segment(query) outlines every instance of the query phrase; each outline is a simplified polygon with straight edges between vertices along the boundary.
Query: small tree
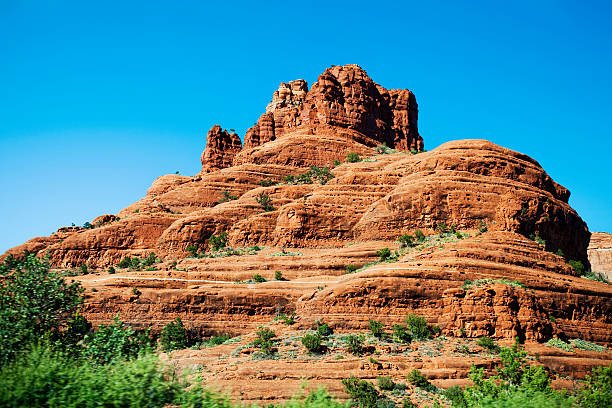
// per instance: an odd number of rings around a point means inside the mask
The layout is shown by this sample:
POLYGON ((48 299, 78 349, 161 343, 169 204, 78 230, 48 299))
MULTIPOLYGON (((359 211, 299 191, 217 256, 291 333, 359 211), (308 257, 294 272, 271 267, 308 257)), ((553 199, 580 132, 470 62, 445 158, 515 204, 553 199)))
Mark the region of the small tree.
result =
POLYGON ((253 345, 259 348, 263 354, 270 354, 272 350, 271 350, 273 345, 272 340, 276 335, 274 332, 267 328, 263 328, 256 331, 257 337, 253 342, 253 345))
POLYGON ((402 234, 398 239, 402 248, 406 248, 413 247, 414 245, 414 238, 412 235, 406 234, 402 234))
POLYGON ((360 156, 357 153, 351 152, 352 153, 348 153, 346 158, 346 162, 353 163, 360 162, 361 160, 360 156))
POLYGON ((351 274, 355 272, 359 269, 359 267, 355 265, 346 265, 345 269, 345 273, 347 274, 351 274))
POLYGON ((257 196, 256 200, 258 204, 262 207, 265 212, 272 211, 274 211, 274 208, 272 204, 272 200, 269 196, 268 194, 262 192, 257 196))
POLYGON ((160 341, 162 345, 162 349, 166 351, 178 350, 179 349, 184 349, 188 347, 188 339, 187 332, 180 317, 177 317, 175 321, 169 323, 163 327, 161 332, 160 341))
POLYGON ((378 386, 381 390, 385 390, 390 391, 394 389, 395 385, 391 377, 387 376, 378 376, 377 378, 377 382, 378 386))
POLYGON ((326 323, 319 321, 317 321, 317 325, 316 330, 317 334, 322 337, 327 337, 333 334, 333 329, 326 323))
POLYGON ((306 334, 302 337, 301 342, 308 351, 315 353, 320 353, 323 349, 321 337, 317 334, 306 334))
POLYGON ((420 229, 416 229, 414 234, 417 242, 421 243, 425 240, 425 236, 421 230, 420 229))
POLYGON ((359 335, 351 334, 346 337, 346 343, 350 352, 353 354, 357 355, 361 355, 362 351, 363 351, 363 347, 362 347, 364 340, 363 336, 359 335))
POLYGON ((409 314, 406 318, 406 323, 412 334, 416 339, 427 339, 431 337, 430 329, 425 318, 423 317, 412 314, 409 314))
POLYGON ((209 237, 208 242, 209 245, 211 249, 211 251, 216 252, 226 247, 228 240, 228 236, 227 232, 223 232, 216 236, 213 234, 209 237))
POLYGON ((385 325, 382 322, 374 320, 369 320, 369 328, 373 336, 377 338, 383 338, 385 334, 384 329, 385 325))
POLYGON ((199 249, 197 245, 188 245, 190 246, 186 247, 186 251, 194 258, 198 257, 198 251, 199 249))
POLYGON ((376 252, 376 255, 379 256, 381 262, 383 262, 387 260, 391 257, 391 252, 389 248, 386 247, 381 249, 376 252))
POLYGON ((139 354, 151 350, 151 341, 148 330, 141 333, 137 333, 129 326, 124 324, 116 314, 111 325, 101 325, 94 333, 90 333, 85 339, 86 349, 85 347, 84 355, 99 364, 106 364, 116 359, 129 358, 127 359, 136 358, 139 354))
POLYGON ((346 391, 358 404, 360 408, 372 408, 376 407, 378 399, 380 398, 380 394, 373 384, 352 376, 350 378, 342 380, 342 383, 345 387, 346 391))
POLYGON ((279 281, 283 281, 286 279, 283 276, 281 271, 277 270, 275 272, 275 280, 279 281))
POLYGON ((253 280, 257 283, 261 283, 266 282, 266 279, 264 277, 259 274, 255 274, 253 277, 253 280))
POLYGON ((405 326, 397 324, 396 324, 392 326, 393 336, 396 341, 400 343, 410 343, 412 339, 412 337, 409 332, 406 328, 405 326))

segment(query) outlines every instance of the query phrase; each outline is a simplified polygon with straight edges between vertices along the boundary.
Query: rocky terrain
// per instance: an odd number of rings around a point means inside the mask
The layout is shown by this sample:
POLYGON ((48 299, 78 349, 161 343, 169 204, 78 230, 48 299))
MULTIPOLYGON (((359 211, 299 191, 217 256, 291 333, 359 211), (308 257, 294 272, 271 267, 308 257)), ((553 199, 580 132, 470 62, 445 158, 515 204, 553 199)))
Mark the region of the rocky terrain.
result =
POLYGON ((507 342, 518 336, 557 377, 558 386, 568 386, 568 377, 582 378, 592 366, 610 363, 610 352, 562 351, 541 344, 553 338, 585 340, 607 346, 612 345, 612 289, 608 284, 585 278, 568 261, 578 261, 611 278, 612 244, 611 234, 592 233, 568 202, 570 191, 553 181, 535 159, 484 140, 453 141, 426 152, 417 126, 418 108, 414 94, 407 90, 388 90, 375 83, 360 66, 348 65, 328 68, 309 89, 304 79, 282 83, 256 124, 241 138, 215 125, 208 133, 200 173, 194 176, 167 175, 157 178, 142 199, 113 215, 101 215, 85 227, 65 227, 50 236, 33 239, 6 252, 19 257, 25 250, 48 256, 55 268, 72 268, 89 295, 83 313, 95 324, 108 322, 116 313, 133 326, 159 328, 178 317, 202 337, 223 334, 242 337, 232 343, 209 349, 175 352, 176 364, 204 366, 205 377, 244 400, 289 399, 305 376, 341 395, 339 379, 354 374, 366 379, 385 373, 399 377, 409 368, 420 368, 441 387, 464 382, 472 361, 490 367, 496 357, 481 355, 472 340, 485 335, 507 342), (439 326, 442 338, 400 350, 384 344, 373 344, 376 364, 363 357, 334 358, 335 352, 316 357, 306 355, 294 340, 321 318, 340 333, 365 331, 371 318, 389 325, 401 323, 409 312, 424 316, 429 324, 439 326), (253 360, 246 347, 257 326, 275 324, 283 359, 253 360), (278 314, 295 312, 297 320, 290 328, 271 322, 278 314), (119 264, 127 257, 150 257, 151 262, 119 264), (468 353, 456 353, 457 342, 474 350, 468 353), (222 249, 213 248, 218 237, 227 237, 222 249), (414 237, 412 242, 397 241, 406 233, 414 237), (378 251, 389 247, 388 257, 378 251), (235 388, 247 378, 248 386, 235 388))

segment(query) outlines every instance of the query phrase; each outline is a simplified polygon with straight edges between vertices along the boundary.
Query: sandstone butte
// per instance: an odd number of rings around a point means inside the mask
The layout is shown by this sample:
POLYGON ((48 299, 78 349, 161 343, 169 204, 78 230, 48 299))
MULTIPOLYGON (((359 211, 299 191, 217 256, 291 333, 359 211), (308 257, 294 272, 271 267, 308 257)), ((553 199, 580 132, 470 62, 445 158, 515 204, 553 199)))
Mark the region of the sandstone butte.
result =
POLYGON ((247 401, 280 401, 291 397, 305 377, 346 399, 339 380, 353 374, 366 379, 388 374, 400 381, 409 369, 419 368, 440 387, 465 383, 471 362, 492 369, 494 360, 455 351, 458 343, 474 348, 473 339, 488 335, 508 345, 517 335, 555 376, 556 386, 570 386, 567 377, 581 378, 595 365, 609 364, 612 354, 578 350, 567 352, 542 344, 553 337, 567 340, 578 338, 608 346, 612 344, 612 287, 577 275, 567 260, 578 260, 612 277, 612 235, 591 232, 568 201, 571 192, 554 181, 534 159, 484 140, 454 140, 425 153, 417 125, 418 108, 414 93, 404 89, 386 89, 374 82, 357 64, 327 68, 310 89, 304 79, 281 84, 255 125, 241 138, 216 125, 208 132, 200 173, 194 176, 164 175, 153 182, 145 197, 114 215, 103 215, 90 222, 95 228, 65 227, 50 236, 32 239, 6 253, 21 256, 25 250, 49 257, 54 268, 77 268, 85 263, 95 273, 74 277, 88 290, 84 314, 95 324, 108 323, 117 312, 129 325, 157 329, 180 316, 190 329, 204 336, 220 334, 242 335, 237 342, 208 349, 176 351, 172 358, 185 366, 201 364, 206 382, 231 391, 233 397, 247 401), (370 318, 388 324, 401 323, 409 312, 424 316, 446 336, 431 353, 419 342, 399 351, 390 346, 376 345, 376 364, 363 357, 334 358, 332 352, 317 358, 305 355, 298 336, 320 318, 339 332, 365 331, 370 318), (270 324, 284 341, 278 348, 295 357, 260 361, 249 358, 248 344, 261 324, 270 324), (209 236, 227 232, 228 246, 237 250, 218 257, 191 257, 185 249, 192 244, 210 255, 209 236), (152 252, 163 261, 148 270, 118 269, 114 275, 106 271, 126 256, 144 257, 152 252), (284 178, 306 173, 311 166, 328 167, 334 176, 328 182, 290 183, 284 178), (378 260, 377 249, 400 250, 397 262, 381 262, 346 275, 346 265, 360 266, 378 260), (412 248, 399 249, 398 236, 413 233, 419 228, 428 238, 412 248), (295 312, 298 318, 293 327, 270 322, 277 314, 295 312), (442 222, 462 234, 439 234, 436 229, 442 222), (265 212, 257 198, 268 195, 273 209, 265 212), (357 153, 364 161, 346 162, 347 153, 357 153), (375 147, 384 144, 391 150, 382 155, 375 147), (259 273, 267 282, 247 282, 259 273), (464 285, 484 278, 480 285, 464 285), (285 280, 274 280, 278 270, 285 280), (507 285, 516 280, 523 285, 507 285))

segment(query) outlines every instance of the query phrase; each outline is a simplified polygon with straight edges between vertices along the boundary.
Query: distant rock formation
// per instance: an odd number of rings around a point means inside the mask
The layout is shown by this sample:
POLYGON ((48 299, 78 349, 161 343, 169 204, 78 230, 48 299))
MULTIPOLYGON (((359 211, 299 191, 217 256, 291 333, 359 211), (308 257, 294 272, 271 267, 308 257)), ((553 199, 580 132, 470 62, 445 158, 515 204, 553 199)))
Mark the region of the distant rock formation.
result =
POLYGON ((229 133, 218 125, 214 125, 209 131, 207 135, 207 139, 206 147, 201 157, 202 167, 202 173, 207 173, 219 170, 231 166, 234 157, 242 148, 242 143, 238 135, 235 132, 229 133))
POLYGON ((424 142, 418 132, 418 106, 413 93, 407 90, 388 90, 377 84, 357 65, 328 67, 308 91, 305 80, 298 80, 281 84, 278 90, 274 93, 272 102, 267 106, 266 111, 254 126, 248 130, 245 136, 245 148, 252 148, 273 140, 300 127, 307 129, 314 134, 321 127, 335 127, 354 130, 367 137, 370 145, 384 143, 388 146, 396 149, 422 151, 424 142))
POLYGON ((612 281, 612 234, 601 232, 593 232, 591 238, 588 249, 588 258, 593 272, 601 273, 605 275, 608 280, 612 281))

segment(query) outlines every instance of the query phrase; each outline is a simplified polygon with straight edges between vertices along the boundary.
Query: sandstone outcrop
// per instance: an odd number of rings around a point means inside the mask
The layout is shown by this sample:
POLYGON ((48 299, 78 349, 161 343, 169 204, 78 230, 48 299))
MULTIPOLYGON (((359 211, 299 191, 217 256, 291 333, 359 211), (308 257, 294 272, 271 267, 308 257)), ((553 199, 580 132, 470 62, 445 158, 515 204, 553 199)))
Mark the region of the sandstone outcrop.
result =
MULTIPOLYGON (((608 285, 581 277, 566 263, 570 259, 586 262, 590 233, 581 217, 568 205, 569 191, 557 183, 532 158, 483 140, 456 140, 425 153, 417 126, 417 106, 413 94, 406 90, 387 90, 374 83, 357 65, 328 68, 309 90, 303 79, 282 84, 256 126, 248 130, 243 149, 238 136, 215 125, 209 133, 202 159, 202 172, 194 176, 166 175, 156 179, 143 198, 114 215, 105 215, 94 219, 90 229, 63 227, 50 237, 36 238, 8 252, 18 256, 26 249, 48 257, 57 269, 86 265, 100 272, 127 256, 143 257, 153 253, 164 261, 149 271, 122 271, 114 275, 76 277, 91 293, 84 312, 96 325, 108 321, 118 312, 130 324, 151 325, 156 330, 179 315, 200 333, 246 333, 281 312, 297 311, 306 326, 321 317, 341 330, 362 330, 373 316, 389 324, 400 323, 408 313, 420 313, 448 335, 487 336, 503 339, 516 337, 539 342, 556 335, 612 344, 612 291, 608 285), (413 248, 402 250, 394 263, 380 263, 346 276, 347 265, 351 270, 378 259, 376 252, 382 248, 398 249, 397 237, 420 230, 428 237, 413 248), (208 238, 226 232, 231 252, 212 254, 208 238), (187 248, 194 245, 210 257, 188 257, 187 248), (374 148, 383 142, 397 150, 382 153, 374 148), (358 153, 362 161, 345 162, 349 152, 358 153), (270 281, 255 285, 251 280, 256 273, 270 281), (329 171, 329 177, 322 182, 311 174, 329 171), (276 280, 276 270, 287 280, 276 280), (132 287, 139 287, 139 296, 131 292, 132 287), (264 209, 262 197, 271 202, 264 209), (479 281, 471 288, 465 281, 479 281), (560 249, 566 258, 554 254, 560 249)), ((604 239, 590 244, 595 254, 605 254, 604 239)))
POLYGON ((218 125, 214 125, 209 131, 207 135, 207 139, 206 147, 201 157, 202 169, 202 173, 207 173, 219 170, 231 166, 236 153, 242 149, 242 142, 239 137, 235 132, 230 133, 223 129, 218 125))
POLYGON ((367 144, 371 146, 382 143, 397 149, 422 151, 423 142, 417 128, 418 108, 414 94, 407 90, 388 90, 373 82, 364 70, 355 64, 328 68, 318 79, 308 92, 306 81, 300 80, 292 81, 288 84, 282 83, 265 112, 254 126, 248 130, 245 136, 245 148, 252 148, 276 139, 298 128, 304 128, 313 133, 319 129, 332 127, 355 130, 365 137, 367 144))
POLYGON ((612 281, 612 234, 600 232, 593 232, 591 238, 588 249, 588 257, 592 272, 600 273, 606 276, 608 280, 612 281))

